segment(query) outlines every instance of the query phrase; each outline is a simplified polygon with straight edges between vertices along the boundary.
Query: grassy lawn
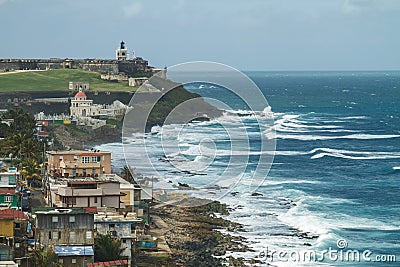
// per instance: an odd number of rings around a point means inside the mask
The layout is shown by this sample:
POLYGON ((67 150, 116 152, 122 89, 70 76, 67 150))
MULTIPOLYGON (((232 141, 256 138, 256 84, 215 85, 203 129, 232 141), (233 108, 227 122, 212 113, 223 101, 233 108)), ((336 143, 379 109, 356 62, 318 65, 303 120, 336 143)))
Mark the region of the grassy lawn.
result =
POLYGON ((70 81, 81 82, 90 82, 90 91, 134 91, 137 87, 129 87, 127 81, 122 83, 104 81, 100 79, 100 73, 96 72, 92 72, 74 69, 57 69, 59 70, 37 71, 25 72, 0 75, 0 92, 29 91, 69 91, 68 86, 70 81))

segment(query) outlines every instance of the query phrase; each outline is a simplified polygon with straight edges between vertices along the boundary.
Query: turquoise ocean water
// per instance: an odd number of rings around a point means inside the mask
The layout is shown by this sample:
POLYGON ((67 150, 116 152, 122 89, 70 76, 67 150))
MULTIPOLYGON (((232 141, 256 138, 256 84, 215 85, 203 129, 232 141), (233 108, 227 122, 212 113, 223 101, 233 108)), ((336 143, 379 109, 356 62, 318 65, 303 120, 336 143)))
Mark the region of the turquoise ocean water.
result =
MULTIPOLYGON (((240 193, 234 195, 230 194, 221 200, 235 208, 227 218, 244 224, 245 233, 233 233, 248 237, 249 246, 255 251, 231 254, 238 257, 252 258, 257 257, 261 260, 260 267, 270 263, 279 266, 397 266, 394 262, 376 262, 386 256, 395 255, 400 262, 400 72, 247 72, 248 76, 255 82, 266 97, 272 108, 276 133, 276 153, 272 167, 265 182, 257 190, 262 196, 252 196, 241 191, 241 183, 235 190, 240 193), (323 261, 278 260, 277 256, 266 258, 273 251, 285 251, 294 257, 302 251, 315 251, 320 254, 330 248, 338 250, 338 240, 346 245, 341 252, 356 250, 367 255, 371 261, 346 259, 325 256, 323 261)), ((212 122, 192 123, 185 126, 179 141, 182 147, 180 155, 167 155, 174 166, 167 161, 160 161, 165 155, 160 143, 160 134, 153 134, 146 137, 152 148, 148 155, 154 159, 154 165, 165 178, 173 182, 183 182, 193 185, 218 175, 229 163, 229 141, 219 122, 224 121, 224 127, 238 127, 239 123, 228 113, 212 122), (203 138, 211 138, 219 151, 211 164, 200 175, 176 172, 176 166, 185 158, 192 164, 200 164, 204 159, 196 150, 203 138)), ((196 83, 185 86, 194 92, 229 103, 232 112, 240 115, 250 133, 258 131, 254 114, 247 110, 242 101, 222 88, 206 84, 196 83)), ((121 168, 125 163, 120 143, 110 143, 100 147, 113 151, 113 169, 121 168)), ((252 160, 256 155, 251 155, 246 171, 250 176, 253 169, 252 160)), ((146 169, 140 167, 140 157, 138 155, 135 166, 139 172, 146 173, 146 169)), ((250 144, 256 148, 258 139, 249 134, 250 144)), ((168 129, 175 126, 164 126, 163 133, 168 136, 168 129)))

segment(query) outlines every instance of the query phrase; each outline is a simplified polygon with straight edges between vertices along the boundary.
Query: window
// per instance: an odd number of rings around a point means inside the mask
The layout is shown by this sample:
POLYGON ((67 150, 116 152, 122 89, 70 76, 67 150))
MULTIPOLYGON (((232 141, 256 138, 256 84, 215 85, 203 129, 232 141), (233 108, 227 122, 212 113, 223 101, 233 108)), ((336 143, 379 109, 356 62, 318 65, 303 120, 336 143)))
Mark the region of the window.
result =
POLYGON ((69 218, 69 222, 72 223, 76 222, 75 221, 75 216, 70 216, 69 218))
POLYGON ((96 174, 96 169, 92 169, 92 174, 96 174))
POLYGON ((8 195, 4 197, 4 201, 7 202, 12 202, 13 200, 13 196, 12 195, 8 195))
POLYGON ((70 240, 75 240, 76 237, 76 233, 72 231, 69 233, 70 240))
POLYGON ((58 216, 53 216, 52 218, 52 222, 55 223, 59 222, 58 221, 58 216))
POLYGON ((53 239, 52 238, 51 232, 47 233, 49 234, 48 237, 49 240, 53 239))
POLYGON ((20 229, 21 227, 21 223, 15 223, 15 229, 20 229))
POLYGON ((126 243, 126 239, 123 239, 122 242, 123 243, 125 244, 126 243))
POLYGON ((89 163, 90 161, 90 157, 88 156, 82 156, 82 163, 89 163))
POLYGON ((92 162, 97 162, 97 158, 99 157, 95 156, 92 156, 92 162))
POLYGON ((97 197, 94 197, 94 203, 98 203, 98 201, 97 197))
POLYGON ((55 240, 59 239, 59 233, 61 232, 53 232, 52 237, 52 239, 56 239, 55 240))
POLYGON ((74 258, 72 258, 71 261, 72 264, 76 264, 76 259, 74 258))
POLYGON ((86 234, 86 239, 91 239, 92 237, 92 231, 87 231, 86 234))
POLYGON ((58 234, 58 239, 61 239, 61 231, 59 231, 58 234))

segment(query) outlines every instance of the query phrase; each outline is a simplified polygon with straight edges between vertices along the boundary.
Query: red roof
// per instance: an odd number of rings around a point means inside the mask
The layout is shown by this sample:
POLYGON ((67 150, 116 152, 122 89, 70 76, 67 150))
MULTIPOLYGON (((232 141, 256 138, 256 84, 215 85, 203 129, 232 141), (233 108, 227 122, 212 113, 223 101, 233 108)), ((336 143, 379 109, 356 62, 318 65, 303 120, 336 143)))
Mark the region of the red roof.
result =
POLYGON ((75 96, 75 98, 86 98, 86 94, 82 91, 79 91, 75 96))
POLYGON ((88 263, 87 267, 107 266, 127 266, 128 262, 128 260, 115 260, 117 261, 100 262, 88 263))
POLYGON ((24 219, 28 219, 28 218, 22 211, 18 210, 8 209, 3 209, 5 210, 0 210, 0 219, 13 219, 17 218, 24 219))
POLYGON ((85 211, 89 213, 97 214, 98 210, 97 212, 97 207, 88 207, 83 209, 85 210, 85 211))
POLYGON ((36 134, 39 136, 49 136, 49 133, 44 131, 40 131, 36 134))
POLYGON ((0 189, 0 194, 15 194, 15 192, 16 194, 15 189, 0 189))

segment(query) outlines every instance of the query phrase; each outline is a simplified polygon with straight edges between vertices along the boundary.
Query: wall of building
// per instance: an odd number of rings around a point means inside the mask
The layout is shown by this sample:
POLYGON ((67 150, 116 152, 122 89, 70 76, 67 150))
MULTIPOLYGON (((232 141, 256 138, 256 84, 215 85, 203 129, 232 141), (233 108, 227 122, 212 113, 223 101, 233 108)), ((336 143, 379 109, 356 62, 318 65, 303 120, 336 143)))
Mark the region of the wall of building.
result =
POLYGON ((17 208, 19 203, 18 198, 19 197, 15 194, 0 194, 0 204, 9 204, 11 208, 17 208), (12 197, 12 201, 11 202, 7 200, 6 202, 6 198, 9 198, 10 196, 12 197))
POLYGON ((59 263, 61 263, 63 267, 72 267, 83 266, 87 266, 87 263, 93 263, 93 256, 85 256, 87 257, 81 256, 69 256, 65 257, 59 257, 59 263), (74 258, 76 262, 74 263, 73 264, 73 260, 74 258))
POLYGON ((14 237, 14 220, 12 219, 0 219, 0 236, 14 237))
POLYGON ((45 229, 37 230, 38 238, 41 244, 46 245, 94 245, 94 234, 92 229, 80 229, 64 228, 62 229, 45 229))

